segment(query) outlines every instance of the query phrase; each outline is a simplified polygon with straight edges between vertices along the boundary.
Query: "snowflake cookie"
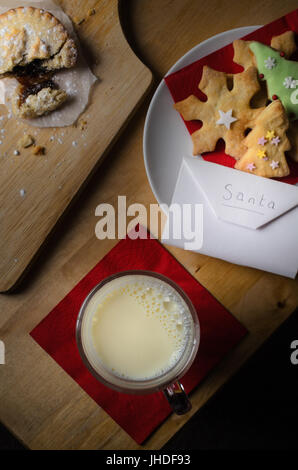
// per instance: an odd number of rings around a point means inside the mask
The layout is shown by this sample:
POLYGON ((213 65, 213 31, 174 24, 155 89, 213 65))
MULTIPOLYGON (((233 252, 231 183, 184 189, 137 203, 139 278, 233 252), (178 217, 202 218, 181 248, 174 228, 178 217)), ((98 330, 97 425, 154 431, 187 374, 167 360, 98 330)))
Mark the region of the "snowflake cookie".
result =
POLYGON ((265 108, 253 109, 250 106, 250 102, 253 96, 259 91, 260 87, 257 77, 257 72, 255 67, 250 68, 244 72, 232 76, 233 82, 232 90, 228 85, 229 76, 225 73, 214 70, 204 65, 201 81, 198 88, 207 95, 208 100, 203 102, 193 95, 190 96, 184 100, 175 104, 175 108, 182 116, 185 121, 196 120, 200 120, 203 124, 201 128, 192 134, 192 138, 194 146, 194 155, 199 155, 205 152, 209 152, 214 150, 219 139, 224 139, 226 146, 226 153, 237 159, 241 158, 247 150, 244 141, 246 132, 254 126, 256 119, 265 108))

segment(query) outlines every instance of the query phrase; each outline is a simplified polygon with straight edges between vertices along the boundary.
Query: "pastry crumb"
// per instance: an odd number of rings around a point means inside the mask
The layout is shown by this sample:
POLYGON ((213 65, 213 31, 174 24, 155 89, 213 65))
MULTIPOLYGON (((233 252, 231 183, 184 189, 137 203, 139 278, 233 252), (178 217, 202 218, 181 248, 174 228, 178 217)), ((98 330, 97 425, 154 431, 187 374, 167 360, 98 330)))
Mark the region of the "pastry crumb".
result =
POLYGON ((79 121, 79 126, 80 130, 84 131, 86 129, 87 125, 87 121, 83 119, 79 121))
MULTIPOLYGON (((87 18, 81 18, 76 16, 73 18, 73 22, 78 26, 79 26, 85 22, 87 18)), ((90 17, 96 14, 96 9, 94 8, 90 8, 87 13, 87 17, 90 17)))
POLYGON ((33 154, 36 155, 43 155, 47 152, 46 151, 45 147, 41 146, 34 146, 33 149, 33 154))
POLYGON ((28 148, 32 146, 35 142, 34 138, 29 134, 25 134, 21 139, 19 139, 18 143, 18 147, 21 148, 28 148))
POLYGON ((82 18, 74 17, 73 19, 74 23, 78 26, 82 24, 85 20, 86 19, 82 18))

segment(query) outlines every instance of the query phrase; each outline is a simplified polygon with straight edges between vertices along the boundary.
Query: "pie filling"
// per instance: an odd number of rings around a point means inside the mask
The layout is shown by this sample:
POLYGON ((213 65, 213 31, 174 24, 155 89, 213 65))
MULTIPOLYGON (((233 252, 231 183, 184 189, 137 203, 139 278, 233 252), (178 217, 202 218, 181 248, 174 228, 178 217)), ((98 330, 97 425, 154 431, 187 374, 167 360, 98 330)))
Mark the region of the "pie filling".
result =
POLYGON ((41 90, 45 88, 58 89, 57 85, 52 81, 50 77, 48 79, 46 75, 42 76, 32 78, 33 77, 16 77, 21 85, 20 94, 20 104, 23 104, 30 95, 37 95, 41 90))
POLYGON ((11 73, 17 80, 21 86, 19 97, 20 97, 20 105, 23 104, 30 95, 37 95, 41 90, 45 88, 58 89, 57 85, 56 85, 52 79, 54 72, 49 72, 45 70, 42 66, 42 61, 36 60, 25 66, 16 66, 11 73))
POLYGON ((16 65, 13 69, 11 73, 12 74, 18 77, 21 76, 30 76, 35 77, 33 76, 38 76, 47 72, 43 65, 43 60, 37 59, 33 60, 33 61, 26 65, 16 65))

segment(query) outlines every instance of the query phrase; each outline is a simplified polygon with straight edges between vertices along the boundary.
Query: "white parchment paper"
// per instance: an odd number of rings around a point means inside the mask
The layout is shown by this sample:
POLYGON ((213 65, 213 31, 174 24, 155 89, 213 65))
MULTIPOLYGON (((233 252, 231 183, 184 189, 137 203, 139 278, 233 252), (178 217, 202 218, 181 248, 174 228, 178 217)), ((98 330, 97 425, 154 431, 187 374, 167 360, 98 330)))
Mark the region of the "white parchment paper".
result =
MULTIPOLYGON (((61 89, 65 90, 68 95, 68 99, 62 108, 49 114, 49 115, 38 118, 25 120, 27 123, 33 126, 42 128, 47 127, 62 127, 69 126, 76 122, 79 117, 87 107, 92 86, 97 81, 97 77, 92 73, 84 58, 70 18, 66 15, 60 7, 51 0, 5 0, 0 2, 0 15, 8 10, 21 6, 31 6, 47 10, 55 16, 65 27, 78 44, 79 52, 78 62, 74 68, 60 71, 55 74, 53 79, 61 89)), ((0 104, 5 104, 10 110, 10 98, 18 83, 14 78, 5 78, 0 81, 0 104)))

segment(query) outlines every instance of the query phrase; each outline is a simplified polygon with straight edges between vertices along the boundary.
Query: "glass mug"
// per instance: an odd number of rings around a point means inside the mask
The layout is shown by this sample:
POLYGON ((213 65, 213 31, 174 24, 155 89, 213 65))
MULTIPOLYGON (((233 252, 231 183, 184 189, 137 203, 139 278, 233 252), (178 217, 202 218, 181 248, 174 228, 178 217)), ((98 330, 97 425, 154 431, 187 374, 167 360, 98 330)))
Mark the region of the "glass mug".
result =
MULTIPOLYGON (((182 385, 179 381, 190 368, 196 356, 200 341, 200 327, 196 311, 191 301, 182 289, 175 282, 160 274, 148 271, 124 271, 111 276, 105 279, 92 290, 83 303, 78 316, 76 328, 76 338, 79 351, 82 361, 95 378, 108 387, 122 393, 137 394, 149 394, 162 390, 175 413, 181 415, 187 413, 192 407, 182 385), (144 290, 152 293, 151 300, 152 305, 157 305, 154 296, 158 291, 163 305, 170 306, 169 312, 162 312, 172 325, 174 317, 178 319, 177 328, 184 328, 180 335, 184 343, 175 362, 169 367, 150 377, 133 378, 121 373, 121 371, 115 372, 115 367, 107 366, 100 356, 96 348, 92 333, 94 326, 96 312, 103 307, 104 299, 112 296, 118 283, 118 289, 134 289, 134 295, 137 291, 136 285, 145 298, 144 290), (178 317, 178 307, 184 316, 187 329, 178 317), (163 297, 164 293, 170 293, 170 297, 163 297)), ((118 317, 118 322, 125 320, 123 308, 115 309, 123 318, 118 317)), ((153 351, 157 344, 158 336, 152 338, 153 351)), ((112 342, 107 339, 109 348, 112 342)), ((121 334, 121 327, 117 327, 121 334)), ((118 348, 119 342, 114 345, 118 348)), ((122 302, 118 305, 122 308, 122 302)), ((125 325, 130 325, 127 321, 125 325)))

